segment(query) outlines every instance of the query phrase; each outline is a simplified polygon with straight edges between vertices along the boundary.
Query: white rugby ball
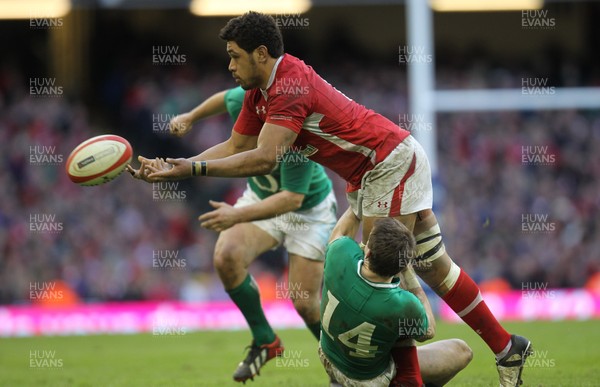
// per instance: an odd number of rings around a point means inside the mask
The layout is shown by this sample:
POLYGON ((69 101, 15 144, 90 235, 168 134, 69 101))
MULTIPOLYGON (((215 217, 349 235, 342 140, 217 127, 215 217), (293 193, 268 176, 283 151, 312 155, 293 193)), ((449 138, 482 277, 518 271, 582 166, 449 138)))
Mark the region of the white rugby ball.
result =
POLYGON ((132 147, 127 140, 122 137, 108 134, 94 137, 87 140, 76 147, 71 153, 66 162, 66 170, 70 180, 83 186, 92 186, 106 183, 114 179, 121 173, 131 161, 133 153, 132 147))

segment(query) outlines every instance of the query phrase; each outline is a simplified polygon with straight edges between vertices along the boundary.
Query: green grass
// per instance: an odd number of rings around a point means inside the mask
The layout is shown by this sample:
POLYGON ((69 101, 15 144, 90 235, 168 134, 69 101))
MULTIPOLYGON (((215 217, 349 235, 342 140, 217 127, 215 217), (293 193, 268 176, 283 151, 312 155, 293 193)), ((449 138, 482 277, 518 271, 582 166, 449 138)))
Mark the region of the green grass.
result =
MULTIPOLYGON (((133 335, 113 336, 45 337, 0 339, 0 386, 240 386, 231 380, 231 373, 244 355, 243 349, 250 342, 249 332, 201 332, 174 336, 133 335), (62 359, 62 367, 30 368, 30 351, 54 351, 55 366, 62 359)), ((524 372, 524 386, 600 386, 600 321, 580 322, 537 322, 504 324, 508 330, 530 337, 539 355, 524 372)), ((291 356, 287 364, 268 362, 261 375, 249 386, 327 386, 327 378, 316 355, 316 342, 307 330, 287 330, 278 332, 291 356)), ((470 365, 451 382, 449 386, 498 386, 497 377, 492 354, 474 332, 464 325, 439 323, 436 339, 456 337, 466 340, 474 351, 474 358, 470 365)))

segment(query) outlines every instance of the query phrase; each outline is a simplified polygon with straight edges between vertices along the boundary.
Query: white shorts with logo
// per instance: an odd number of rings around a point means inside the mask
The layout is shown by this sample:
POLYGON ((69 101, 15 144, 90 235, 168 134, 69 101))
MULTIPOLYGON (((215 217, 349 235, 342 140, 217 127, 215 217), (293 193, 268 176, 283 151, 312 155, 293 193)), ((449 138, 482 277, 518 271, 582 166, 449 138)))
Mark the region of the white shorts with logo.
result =
MULTIPOLYGON (((337 221, 337 204, 333 190, 323 201, 314 207, 307 210, 290 212, 267 219, 249 222, 271 235, 278 242, 278 246, 283 245, 289 253, 298 255, 312 260, 325 261, 325 250, 331 233, 337 221)), ((243 194, 235 203, 234 207, 241 207, 261 202, 260 198, 248 186, 243 194)))
POLYGON ((408 136, 405 140, 398 145, 386 158, 363 176, 360 189, 353 192, 347 193, 347 199, 354 213, 360 218, 364 216, 371 217, 386 217, 410 214, 423 210, 432 208, 433 196, 430 165, 426 154, 422 147, 412 136, 408 136))
POLYGON ((394 361, 390 358, 390 363, 383 373, 371 379, 359 380, 350 378, 343 373, 332 364, 323 351, 320 344, 318 350, 321 362, 329 376, 345 387, 388 387, 391 381, 396 375, 396 370, 394 361))

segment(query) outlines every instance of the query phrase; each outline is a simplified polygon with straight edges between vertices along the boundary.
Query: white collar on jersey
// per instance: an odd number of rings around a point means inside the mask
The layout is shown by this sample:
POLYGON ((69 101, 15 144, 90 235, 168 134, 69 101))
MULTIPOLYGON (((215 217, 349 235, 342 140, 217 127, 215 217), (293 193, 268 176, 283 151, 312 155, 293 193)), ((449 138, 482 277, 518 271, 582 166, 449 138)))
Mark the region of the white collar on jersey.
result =
POLYGON ((363 280, 369 285, 376 288, 397 288, 399 285, 399 281, 397 278, 395 282, 393 278, 391 283, 384 283, 374 282, 370 281, 362 276, 360 270, 364 262, 364 260, 359 260, 357 266, 357 273, 359 277, 363 280))
POLYGON ((267 91, 274 81, 275 75, 279 64, 282 60, 284 55, 281 55, 277 60, 274 66, 270 75, 266 89, 260 89, 263 94, 267 91))

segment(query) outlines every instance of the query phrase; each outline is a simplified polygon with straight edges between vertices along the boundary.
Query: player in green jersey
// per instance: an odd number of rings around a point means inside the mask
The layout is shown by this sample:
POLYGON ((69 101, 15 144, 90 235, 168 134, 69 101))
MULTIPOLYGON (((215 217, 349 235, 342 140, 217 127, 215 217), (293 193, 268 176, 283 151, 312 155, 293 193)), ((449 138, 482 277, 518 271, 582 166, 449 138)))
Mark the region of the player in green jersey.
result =
POLYGON ((412 339, 421 341, 434 337, 435 323, 429 303, 410 267, 410 261, 415 255, 416 244, 411 232, 397 220, 390 218, 376 220, 364 252, 352 238, 358 230, 359 220, 349 209, 341 218, 331 236, 332 242, 327 246, 321 312, 323 333, 320 340, 320 358, 330 376, 335 378, 345 386, 358 386, 369 387, 394 385, 421 386, 423 382, 437 386, 445 384, 470 362, 472 354, 470 348, 461 340, 454 339, 441 341, 416 348, 412 339), (403 285, 411 291, 401 289, 398 273, 403 277, 403 285))
MULTIPOLYGON (((266 361, 282 353, 283 345, 267 321, 261 306, 258 288, 246 268, 259 254, 283 244, 289 254, 289 295, 297 311, 318 340, 320 332, 319 295, 322 278, 325 247, 336 220, 336 204, 331 182, 320 165, 310 161, 300 154, 282 150, 277 168, 269 175, 248 178, 248 188, 234 206, 219 202, 209 202, 216 209, 200 216, 201 226, 221 232, 215 248, 214 265, 229 295, 242 312, 252 331, 253 341, 246 359, 240 363, 233 376, 236 381, 252 379, 266 361)), ((175 117, 170 124, 171 133, 182 136, 189 132, 194 122, 211 115, 227 111, 235 122, 241 109, 245 92, 240 86, 213 95, 190 112, 175 117)))

